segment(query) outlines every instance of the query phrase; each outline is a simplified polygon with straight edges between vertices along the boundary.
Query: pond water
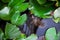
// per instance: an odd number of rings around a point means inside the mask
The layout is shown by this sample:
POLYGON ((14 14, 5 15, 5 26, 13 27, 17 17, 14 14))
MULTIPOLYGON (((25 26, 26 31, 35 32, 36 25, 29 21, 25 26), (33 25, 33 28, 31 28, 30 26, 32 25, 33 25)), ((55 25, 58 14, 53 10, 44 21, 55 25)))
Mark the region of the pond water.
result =
MULTIPOLYGON (((38 27, 36 34, 36 35, 40 37, 40 36, 44 36, 47 29, 53 27, 55 27, 57 32, 57 34, 60 30, 60 23, 56 23, 51 19, 53 18, 49 18, 47 19, 43 19, 42 22, 44 23, 44 27, 40 28, 42 27, 38 27)), ((27 24, 25 24, 23 25, 24 29, 23 27, 24 34, 25 32, 28 36, 32 33, 31 32, 27 26, 27 24)))
POLYGON ((45 35, 45 33, 48 28, 55 27, 57 32, 57 34, 60 30, 60 23, 56 23, 51 19, 53 18, 48 18, 50 19, 43 19, 42 22, 44 23, 44 27, 42 28, 39 27, 36 34, 39 36, 41 36, 45 35))

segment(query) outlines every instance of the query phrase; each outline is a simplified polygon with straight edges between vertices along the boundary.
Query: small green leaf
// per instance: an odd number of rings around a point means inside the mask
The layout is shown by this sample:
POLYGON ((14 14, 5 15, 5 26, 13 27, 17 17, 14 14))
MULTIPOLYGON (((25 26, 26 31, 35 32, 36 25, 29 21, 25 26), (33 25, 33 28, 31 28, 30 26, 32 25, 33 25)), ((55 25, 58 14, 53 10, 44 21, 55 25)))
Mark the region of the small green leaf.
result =
POLYGON ((24 40, 37 40, 37 36, 33 34, 31 35, 24 40))
POLYGON ((27 19, 27 15, 25 14, 23 14, 23 15, 19 17, 18 21, 16 22, 19 26, 20 25, 24 24, 27 19))
POLYGON ((54 16, 53 14, 54 18, 53 21, 57 23, 60 22, 60 7, 58 8, 54 11, 54 16))
POLYGON ((15 14, 16 10, 17 9, 14 8, 10 9, 10 13, 9 11, 10 15, 9 13, 10 18, 15 14))
POLYGON ((60 18, 60 7, 58 8, 54 11, 54 18, 60 18))
POLYGON ((54 27, 53 28, 49 28, 46 32, 45 36, 46 38, 46 40, 56 40, 56 31, 54 27))
POLYGON ((33 8, 31 11, 34 15, 38 17, 43 18, 47 15, 44 15, 51 11, 55 9, 54 8, 50 6, 51 7, 48 7, 42 6, 37 3, 37 1, 31 0, 30 1, 30 3, 33 8))
POLYGON ((5 7, 1 10, 0 11, 0 18, 4 20, 11 20, 9 18, 9 14, 10 8, 6 7, 5 7))
POLYGON ((0 30, 0 40, 4 40, 3 39, 4 34, 1 29, 0 30))
POLYGON ((26 0, 11 0, 8 5, 10 7, 14 7, 17 3, 21 3, 20 4, 26 0))
POLYGON ((20 29, 15 26, 17 25, 13 25, 9 23, 7 23, 6 26, 5 30, 5 34, 6 38, 13 39, 17 39, 15 38, 19 37, 21 32, 18 30, 20 29))
POLYGON ((26 38, 26 35, 22 33, 20 36, 22 37, 20 38, 26 38))
POLYGON ((24 13, 21 17, 20 14, 20 12, 18 11, 17 10, 13 16, 12 15, 11 22, 13 24, 20 25, 24 24, 27 19, 27 15, 25 14, 24 13))
POLYGON ((12 15, 11 22, 12 24, 16 24, 19 18, 20 14, 19 10, 18 12, 17 10, 13 16, 12 15))
POLYGON ((18 40, 24 40, 26 37, 26 35, 22 33, 19 38, 15 39, 18 40))
POLYGON ((28 3, 21 3, 23 4, 18 3, 18 4, 14 6, 15 9, 20 11, 21 12, 25 11, 28 7, 28 3))

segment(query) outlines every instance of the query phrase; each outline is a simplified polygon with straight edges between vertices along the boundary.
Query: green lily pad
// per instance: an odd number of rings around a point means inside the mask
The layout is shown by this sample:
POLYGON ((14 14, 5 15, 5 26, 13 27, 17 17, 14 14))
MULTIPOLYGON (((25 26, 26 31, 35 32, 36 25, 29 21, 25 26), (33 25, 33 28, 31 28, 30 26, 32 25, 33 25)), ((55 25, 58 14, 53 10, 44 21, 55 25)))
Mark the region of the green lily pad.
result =
POLYGON ((56 31, 54 27, 53 28, 49 28, 46 32, 45 36, 46 38, 46 40, 56 40, 56 35, 57 37, 56 32, 56 31))
POLYGON ((7 23, 6 26, 5 30, 5 34, 6 38, 13 39, 15 39, 20 36, 21 32, 18 30, 20 29, 15 26, 17 25, 13 25, 9 23, 7 23))

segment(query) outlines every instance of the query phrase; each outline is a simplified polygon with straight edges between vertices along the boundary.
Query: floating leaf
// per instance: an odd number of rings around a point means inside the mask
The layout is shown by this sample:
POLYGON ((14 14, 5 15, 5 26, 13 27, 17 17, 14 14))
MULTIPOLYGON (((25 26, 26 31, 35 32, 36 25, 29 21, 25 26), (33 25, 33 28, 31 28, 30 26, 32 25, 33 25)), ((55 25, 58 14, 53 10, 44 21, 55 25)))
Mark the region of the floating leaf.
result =
POLYGON ((27 15, 26 14, 22 14, 24 15, 20 16, 16 23, 17 23, 18 26, 20 23, 20 25, 24 24, 27 19, 27 15))
POLYGON ((60 7, 58 8, 54 11, 54 18, 59 18, 60 16, 60 7))
POLYGON ((8 5, 10 7, 14 7, 17 3, 21 3, 25 1, 26 0, 11 0, 8 5))
POLYGON ((5 7, 1 10, 0 11, 0 18, 4 20, 11 20, 9 18, 9 14, 10 8, 6 7, 5 7))
POLYGON ((31 11, 34 15, 40 17, 44 18, 46 15, 45 14, 53 10, 54 8, 50 6, 51 7, 45 7, 38 4, 37 1, 33 0, 30 0, 30 3, 33 8, 31 11))
POLYGON ((20 39, 18 40, 37 40, 37 36, 35 34, 31 34, 30 36, 26 38, 20 39))
POLYGON ((54 16, 53 14, 54 18, 53 21, 57 23, 60 22, 60 7, 58 8, 54 11, 54 16))
POLYGON ((14 6, 15 10, 19 10, 21 12, 25 11, 28 7, 28 3, 21 3, 23 4, 18 3, 18 4, 14 6))
POLYGON ((12 16, 11 21, 12 24, 20 25, 24 24, 27 19, 27 15, 25 14, 24 13, 21 17, 19 13, 21 12, 17 11, 16 11, 14 15, 12 16), (24 20, 23 21, 23 19, 24 19, 24 20))
POLYGON ((21 32, 18 30, 20 29, 15 26, 17 25, 13 25, 9 23, 7 23, 6 26, 5 30, 5 34, 6 38, 13 39, 17 39, 15 38, 19 37, 21 32))
POLYGON ((19 38, 15 39, 18 40, 24 40, 26 37, 26 35, 22 33, 19 38))
POLYGON ((18 12, 17 10, 13 16, 12 15, 11 22, 12 24, 16 24, 19 18, 20 14, 19 10, 18 12))
POLYGON ((33 34, 31 35, 24 40, 37 40, 37 36, 33 34))
POLYGON ((53 28, 49 28, 46 32, 45 36, 46 38, 46 40, 56 40, 56 31, 54 27, 53 28))

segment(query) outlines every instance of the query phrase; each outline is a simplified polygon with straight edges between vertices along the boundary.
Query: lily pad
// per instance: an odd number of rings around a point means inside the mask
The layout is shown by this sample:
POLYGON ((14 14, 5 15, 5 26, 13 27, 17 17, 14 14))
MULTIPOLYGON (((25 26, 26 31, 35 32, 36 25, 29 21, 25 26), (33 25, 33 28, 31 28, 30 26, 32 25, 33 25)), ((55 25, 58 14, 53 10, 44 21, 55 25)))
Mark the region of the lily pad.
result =
POLYGON ((46 32, 45 36, 46 38, 46 40, 56 40, 56 35, 57 37, 56 32, 56 31, 54 27, 53 28, 49 28, 46 32))
POLYGON ((15 38, 19 37, 21 32, 18 30, 20 29, 15 26, 17 25, 13 25, 9 23, 7 23, 6 26, 5 30, 5 34, 6 38, 13 39, 17 39, 15 38))

